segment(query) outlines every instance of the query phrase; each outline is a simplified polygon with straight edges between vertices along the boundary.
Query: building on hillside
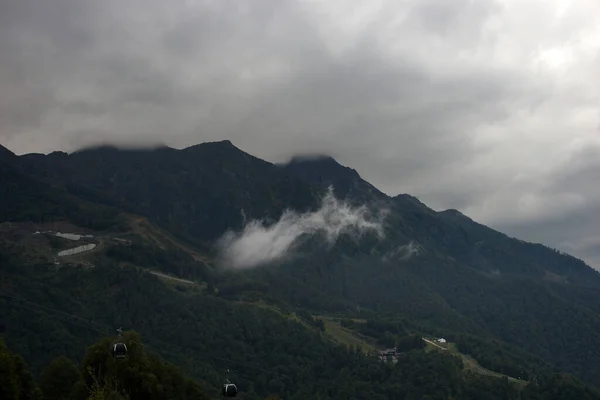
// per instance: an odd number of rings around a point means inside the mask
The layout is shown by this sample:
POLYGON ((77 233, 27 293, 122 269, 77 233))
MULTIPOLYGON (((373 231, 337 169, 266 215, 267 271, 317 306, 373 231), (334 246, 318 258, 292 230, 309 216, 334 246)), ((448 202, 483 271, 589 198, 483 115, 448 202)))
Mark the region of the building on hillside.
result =
POLYGON ((440 338, 436 340, 438 341, 438 342, 443 344, 447 343, 446 339, 442 338, 440 338))
POLYGON ((396 363, 398 359, 398 356, 402 353, 398 353, 396 348, 393 348, 389 349, 383 350, 379 352, 379 358, 381 361, 388 362, 396 363))

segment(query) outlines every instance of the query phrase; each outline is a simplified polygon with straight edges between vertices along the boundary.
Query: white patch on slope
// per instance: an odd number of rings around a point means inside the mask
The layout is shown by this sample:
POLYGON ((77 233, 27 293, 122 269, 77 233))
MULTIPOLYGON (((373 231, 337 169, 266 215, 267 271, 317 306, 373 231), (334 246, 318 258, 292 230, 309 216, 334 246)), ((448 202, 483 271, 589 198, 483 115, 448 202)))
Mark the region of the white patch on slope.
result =
POLYGON ((398 257, 399 260, 404 261, 408 260, 413 256, 421 254, 424 251, 420 244, 415 241, 411 240, 408 244, 402 245, 398 247, 392 251, 388 253, 383 256, 383 261, 389 261, 393 259, 398 257))
POLYGON ((84 252, 89 251, 95 248, 97 244, 86 244, 88 245, 84 245, 69 249, 58 252, 58 256, 65 256, 77 254, 84 252))
POLYGON ((57 232, 55 235, 55 236, 70 240, 76 241, 80 239, 82 235, 70 233, 65 233, 57 232))

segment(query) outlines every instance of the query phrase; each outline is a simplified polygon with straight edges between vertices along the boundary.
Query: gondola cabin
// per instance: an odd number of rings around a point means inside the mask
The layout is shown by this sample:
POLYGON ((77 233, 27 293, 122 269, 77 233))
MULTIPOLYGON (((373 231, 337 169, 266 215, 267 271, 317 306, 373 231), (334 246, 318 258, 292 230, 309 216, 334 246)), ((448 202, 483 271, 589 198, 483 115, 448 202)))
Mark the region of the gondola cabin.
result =
POLYGON ((118 359, 122 359, 126 357, 127 353, 127 346, 123 343, 118 343, 113 345, 113 356, 118 359))
POLYGON ((237 397, 237 388, 235 384, 230 383, 223 385, 222 392, 222 396, 227 398, 228 397, 237 397))

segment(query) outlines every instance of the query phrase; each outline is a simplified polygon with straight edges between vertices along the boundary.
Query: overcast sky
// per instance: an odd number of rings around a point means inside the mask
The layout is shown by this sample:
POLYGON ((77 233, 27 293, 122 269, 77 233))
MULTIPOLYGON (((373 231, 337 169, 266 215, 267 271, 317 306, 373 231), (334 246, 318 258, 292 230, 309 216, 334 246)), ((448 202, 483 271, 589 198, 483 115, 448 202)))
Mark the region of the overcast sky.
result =
POLYGON ((596 0, 372 0, 368 1, 308 0, 0 0, 0 143, 17 153, 69 151, 94 143, 162 143, 179 148, 207 141, 229 139, 244 151, 277 163, 296 153, 327 152, 388 194, 411 193, 435 209, 457 208, 474 219, 523 239, 541 242, 584 258, 590 265, 600 268, 600 2, 596 0))

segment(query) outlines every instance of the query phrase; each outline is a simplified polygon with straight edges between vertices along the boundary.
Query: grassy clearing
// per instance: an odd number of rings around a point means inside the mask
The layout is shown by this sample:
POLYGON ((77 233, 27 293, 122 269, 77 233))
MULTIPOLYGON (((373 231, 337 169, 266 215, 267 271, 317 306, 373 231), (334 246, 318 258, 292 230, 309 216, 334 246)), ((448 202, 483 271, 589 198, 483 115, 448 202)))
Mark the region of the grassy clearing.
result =
MULTIPOLYGON (((379 349, 365 338, 353 331, 342 327, 336 318, 323 316, 315 316, 315 318, 323 320, 325 331, 323 337, 334 343, 362 348, 363 352, 375 352, 379 349)), ((274 304, 270 304, 262 300, 250 302, 243 302, 241 303, 248 304, 275 312, 282 317, 292 320, 303 325, 308 329, 317 330, 317 328, 298 316, 293 312, 289 313, 283 311, 274 304)))
POLYGON ((202 255, 191 246, 182 242, 164 230, 152 224, 147 218, 139 216, 128 215, 128 222, 133 232, 156 244, 161 248, 171 247, 175 247, 187 253, 195 260, 209 266, 207 258, 202 255))
POLYGON ((280 309, 277 305, 268 303, 263 300, 259 300, 255 301, 239 301, 238 303, 250 305, 256 307, 274 312, 280 316, 298 323, 303 325, 307 328, 312 329, 316 329, 315 327, 310 325, 303 319, 298 316, 293 312, 286 312, 280 309))
POLYGON ((506 377, 510 382, 522 385, 525 385, 529 382, 515 378, 496 372, 489 370, 483 367, 472 357, 459 352, 454 343, 435 343, 430 339, 425 340, 426 345, 425 352, 438 351, 447 351, 456 356, 461 358, 465 370, 471 372, 487 376, 490 376, 498 378, 502 378, 506 377))
POLYGON ((325 333, 323 335, 334 342, 348 346, 361 347, 364 352, 377 352, 378 348, 364 337, 349 329, 342 327, 340 323, 334 318, 322 316, 317 316, 316 318, 323 320, 325 327, 325 333))

